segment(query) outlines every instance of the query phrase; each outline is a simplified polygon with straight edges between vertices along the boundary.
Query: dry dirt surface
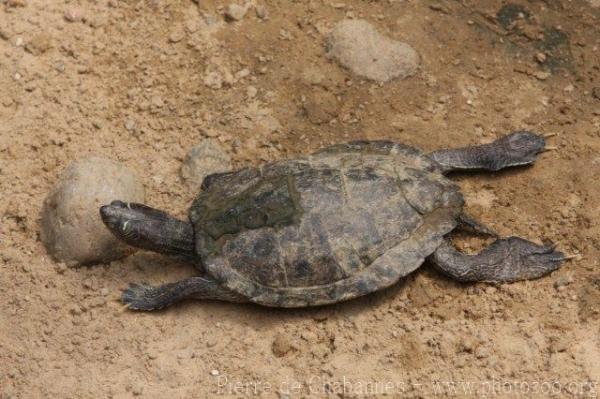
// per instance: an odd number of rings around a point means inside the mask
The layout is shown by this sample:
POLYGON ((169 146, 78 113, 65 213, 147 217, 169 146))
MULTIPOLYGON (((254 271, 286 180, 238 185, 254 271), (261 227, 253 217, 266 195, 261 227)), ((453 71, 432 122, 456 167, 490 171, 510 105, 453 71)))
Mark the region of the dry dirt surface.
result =
MULTIPOLYGON (((0 18, 0 386, 0 398, 257 397, 363 397, 386 392, 391 397, 478 396, 595 397, 600 389, 600 225, 600 4, 595 0, 437 1, 281 0, 250 3, 240 20, 225 19, 228 2, 180 0, 98 1, 0 0, 0 18), (43 201, 65 166, 87 155, 101 155, 124 163, 143 180, 149 204, 183 217, 195 193, 180 180, 179 169, 187 151, 207 136, 221 141, 236 168, 308 153, 325 145, 353 139, 390 139, 427 149, 487 142, 516 128, 554 135, 550 141, 558 150, 544 153, 535 166, 491 175, 456 176, 466 196, 468 212, 503 234, 557 243, 563 251, 581 256, 541 280, 502 285, 458 284, 447 279, 426 265, 395 287, 348 303, 313 309, 287 310, 211 302, 188 302, 157 313, 124 312, 117 298, 128 282, 163 283, 194 274, 192 267, 143 250, 113 263, 71 269, 48 256, 40 240, 40 212, 43 201), (408 43, 420 53, 421 67, 411 78, 378 84, 353 76, 326 57, 325 38, 332 25, 345 18, 365 18, 387 37, 408 43)), ((473 251, 483 244, 480 239, 459 237, 462 248, 473 251)), ((232 9, 237 18, 245 10, 232 9)))

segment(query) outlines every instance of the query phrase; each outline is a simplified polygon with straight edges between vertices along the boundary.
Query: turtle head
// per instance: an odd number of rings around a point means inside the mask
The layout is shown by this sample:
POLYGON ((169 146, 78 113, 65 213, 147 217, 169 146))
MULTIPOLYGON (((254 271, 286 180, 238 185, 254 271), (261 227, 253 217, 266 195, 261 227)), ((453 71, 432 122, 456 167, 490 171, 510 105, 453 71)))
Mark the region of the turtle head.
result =
POLYGON ((533 163, 539 154, 545 150, 545 138, 532 132, 522 130, 514 132, 498 140, 502 142, 502 152, 504 155, 505 164, 501 167, 524 165, 533 163))
POLYGON ((172 217, 165 212, 141 204, 119 201, 114 201, 100 208, 100 215, 107 228, 119 239, 132 246, 157 252, 191 258, 195 258, 193 229, 190 224, 179 220, 172 217))

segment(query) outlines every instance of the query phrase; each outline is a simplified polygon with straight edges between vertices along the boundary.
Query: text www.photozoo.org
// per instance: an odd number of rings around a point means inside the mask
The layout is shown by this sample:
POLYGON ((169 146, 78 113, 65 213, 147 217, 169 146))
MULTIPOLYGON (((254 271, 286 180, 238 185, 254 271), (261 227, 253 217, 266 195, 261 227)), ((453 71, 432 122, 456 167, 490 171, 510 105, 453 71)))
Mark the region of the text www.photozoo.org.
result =
POLYGON ((258 380, 238 380, 222 375, 215 380, 214 393, 220 395, 260 395, 268 393, 278 393, 292 396, 299 395, 338 394, 347 395, 370 396, 420 392, 424 394, 432 395, 464 397, 470 395, 480 397, 490 396, 523 395, 557 396, 567 394, 587 398, 598 398, 598 382, 589 380, 575 381, 549 380, 545 381, 527 380, 435 380, 425 383, 419 383, 397 380, 366 380, 354 379, 344 376, 337 378, 326 376, 314 376, 304 381, 287 379, 277 382, 258 380))

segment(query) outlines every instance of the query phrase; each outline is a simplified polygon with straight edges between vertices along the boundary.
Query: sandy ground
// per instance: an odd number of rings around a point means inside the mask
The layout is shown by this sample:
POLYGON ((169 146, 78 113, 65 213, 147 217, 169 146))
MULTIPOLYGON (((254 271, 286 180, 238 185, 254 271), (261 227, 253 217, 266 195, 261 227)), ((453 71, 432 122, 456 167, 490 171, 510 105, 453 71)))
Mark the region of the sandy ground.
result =
MULTIPOLYGON (((600 389, 600 305, 599 240, 600 184, 600 9, 597 1, 520 1, 520 8, 500 1, 270 1, 263 4, 269 17, 262 21, 251 8, 240 22, 224 22, 222 1, 88 1, 2 0, 0 6, 0 213, 0 398, 85 398, 249 396, 280 397, 358 397, 387 392, 391 397, 480 396, 595 397, 600 389), (117 298, 130 281, 167 282, 192 274, 192 267, 143 251, 111 264, 71 269, 50 259, 40 241, 40 210, 44 198, 68 163, 92 153, 122 161, 143 179, 149 204, 183 216, 194 195, 179 178, 179 168, 187 150, 204 137, 217 137, 239 167, 306 153, 325 145, 351 139, 392 139, 426 149, 486 142, 519 128, 558 134, 550 140, 559 150, 545 153, 535 166, 496 174, 457 177, 466 195, 468 211, 503 234, 555 242, 565 251, 583 256, 542 280, 497 286, 454 284, 426 265, 396 287, 349 303, 315 309, 281 310, 234 304, 189 302, 158 313, 123 312, 117 298), (334 23, 346 17, 365 18, 387 36, 410 43, 423 57, 419 73, 409 79, 378 85, 353 76, 325 57, 324 37, 334 23)), ((476 248, 482 241, 464 238, 463 248, 476 248)))

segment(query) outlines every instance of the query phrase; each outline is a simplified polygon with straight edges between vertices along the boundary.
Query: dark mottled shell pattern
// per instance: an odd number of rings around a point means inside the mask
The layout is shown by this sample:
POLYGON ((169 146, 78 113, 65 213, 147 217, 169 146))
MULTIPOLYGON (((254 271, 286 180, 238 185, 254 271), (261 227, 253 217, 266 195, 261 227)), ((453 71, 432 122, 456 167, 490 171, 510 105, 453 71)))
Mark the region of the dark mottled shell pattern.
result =
POLYGON ((209 176, 203 184, 203 190, 191 206, 190 215, 196 233, 196 249, 207 272, 228 288, 248 297, 250 301, 270 306, 293 307, 320 305, 346 300, 387 287, 414 270, 440 245, 443 236, 454 228, 463 205, 463 198, 456 185, 441 174, 432 161, 416 149, 386 141, 363 141, 332 146, 304 158, 275 162, 256 168, 209 176))

